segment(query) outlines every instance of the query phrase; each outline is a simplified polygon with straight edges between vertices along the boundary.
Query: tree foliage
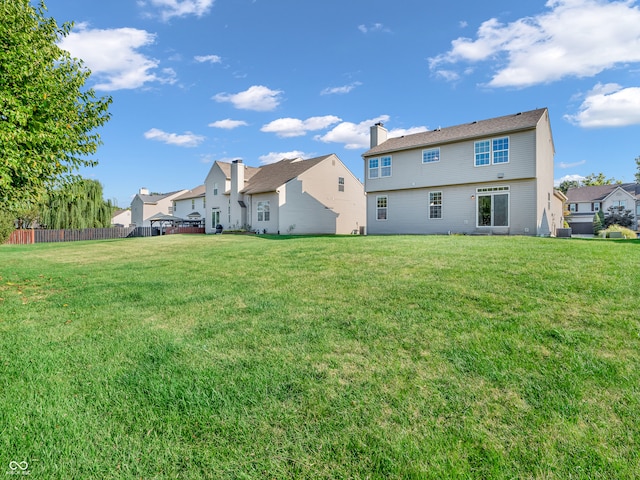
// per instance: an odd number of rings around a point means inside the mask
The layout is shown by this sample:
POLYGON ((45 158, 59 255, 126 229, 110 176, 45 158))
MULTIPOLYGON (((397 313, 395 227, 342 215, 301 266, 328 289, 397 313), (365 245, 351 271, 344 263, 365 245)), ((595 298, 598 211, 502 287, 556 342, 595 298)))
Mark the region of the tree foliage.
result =
POLYGON ((604 229, 603 224, 600 215, 598 214, 600 212, 595 213, 597 214, 594 214, 592 223, 593 227, 593 234, 597 236, 604 229))
POLYGON ((610 185, 615 183, 619 184, 623 182, 617 180, 614 178, 608 178, 601 172, 597 174, 593 173, 588 175, 582 180, 581 185, 584 186, 610 185))
POLYGON ((16 202, 35 199, 41 192, 73 174, 79 167, 94 166, 97 162, 89 158, 101 143, 99 135, 93 131, 107 122, 110 97, 97 98, 93 89, 85 89, 84 84, 90 74, 81 61, 71 58, 70 54, 58 47, 57 42, 69 33, 72 26, 69 22, 59 27, 54 19, 45 16, 46 7, 42 0, 36 8, 27 0, 0 0, 1 21, 0 26, 0 201, 11 208, 16 202))
POLYGON ((634 222, 634 218, 631 210, 625 208, 620 206, 612 206, 607 209, 607 213, 605 217, 604 226, 607 227, 614 225, 618 225, 622 227, 631 227, 634 222))
POLYGON ((558 188, 562 193, 566 194, 569 189, 572 188, 576 188, 580 187, 580 182, 576 180, 566 180, 562 182, 561 182, 558 188))
POLYGON ((104 228, 111 226, 111 218, 114 208, 110 201, 104 201, 102 185, 97 180, 79 179, 72 183, 68 183, 45 194, 43 200, 39 218, 41 225, 47 228, 58 229, 104 228))

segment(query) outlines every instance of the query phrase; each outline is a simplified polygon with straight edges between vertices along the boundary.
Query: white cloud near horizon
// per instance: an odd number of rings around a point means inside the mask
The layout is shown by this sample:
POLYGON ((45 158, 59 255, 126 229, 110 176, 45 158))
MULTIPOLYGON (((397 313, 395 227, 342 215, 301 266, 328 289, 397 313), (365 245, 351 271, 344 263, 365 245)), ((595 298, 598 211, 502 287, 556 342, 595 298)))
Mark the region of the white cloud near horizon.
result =
POLYGON ((205 139, 205 137, 188 132, 182 134, 168 133, 156 128, 153 128, 144 133, 145 138, 150 140, 159 141, 166 144, 171 145, 189 148, 199 146, 205 139))
POLYGON ((554 179, 554 186, 557 187, 563 182, 566 181, 573 181, 582 182, 586 177, 582 176, 578 174, 569 174, 571 175, 566 175, 564 176, 559 179, 554 179))
POLYGON ((223 93, 216 94, 212 99, 220 103, 227 102, 231 103, 235 108, 240 109, 256 111, 271 111, 277 108, 281 100, 282 91, 278 90, 273 90, 261 85, 255 85, 244 91, 235 94, 223 93))
POLYGON ((281 138, 286 138, 302 136, 306 135, 310 131, 322 130, 342 120, 336 116, 328 115, 324 116, 311 117, 305 120, 293 118, 281 118, 264 125, 260 130, 266 133, 274 133, 281 138))
POLYGON ((239 120, 234 120, 227 118, 227 119, 216 121, 208 124, 209 128, 210 127, 225 129, 229 130, 237 128, 243 126, 248 126, 247 122, 239 120))
POLYGON ((113 91, 123 89, 134 89, 142 87, 149 83, 155 82, 175 84, 175 72, 170 69, 165 69, 158 73, 159 61, 141 54, 138 49, 154 44, 156 35, 143 30, 132 28, 102 29, 90 29, 87 24, 79 24, 76 28, 60 41, 59 46, 70 53, 72 57, 81 59, 91 71, 93 77, 99 82, 92 88, 103 91, 113 91))
MULTIPOLYGON (((376 123, 381 122, 388 122, 390 117, 387 115, 382 115, 373 119, 363 121, 357 124, 349 122, 342 122, 324 135, 317 135, 313 139, 326 143, 342 143, 346 149, 368 149, 370 145, 370 127, 376 123)), ((428 131, 427 127, 422 126, 418 127, 412 127, 408 129, 392 129, 388 131, 388 138, 399 137, 399 136, 428 131)))
POLYGON ((598 83, 586 96, 577 113, 573 115, 565 115, 564 118, 572 124, 585 128, 618 127, 640 124, 640 87, 624 88, 616 83, 602 84, 598 83))
MULTIPOLYGON (((640 10, 633 0, 626 0, 606 2, 602 0, 547 0, 546 5, 548 12, 524 18, 505 24, 494 18, 485 21, 478 29, 476 39, 460 37, 451 42, 452 48, 447 52, 429 59, 430 67, 434 73, 452 70, 443 66, 465 62, 476 62, 489 61, 500 66, 487 85, 494 87, 523 87, 556 81, 566 77, 589 77, 620 64, 640 62, 640 10)), ((451 73, 439 76, 452 77, 451 73)))
POLYGON ((150 6, 158 9, 160 17, 163 21, 167 21, 174 17, 183 17, 192 15, 197 17, 201 17, 208 13, 216 0, 139 0, 138 5, 143 8, 150 6))
POLYGON ((300 158, 305 159, 312 158, 312 155, 309 155, 301 151, 295 150, 294 151, 284 152, 270 152, 269 154, 263 155, 259 157, 260 163, 263 165, 271 164, 280 161, 284 159, 291 159, 300 158))

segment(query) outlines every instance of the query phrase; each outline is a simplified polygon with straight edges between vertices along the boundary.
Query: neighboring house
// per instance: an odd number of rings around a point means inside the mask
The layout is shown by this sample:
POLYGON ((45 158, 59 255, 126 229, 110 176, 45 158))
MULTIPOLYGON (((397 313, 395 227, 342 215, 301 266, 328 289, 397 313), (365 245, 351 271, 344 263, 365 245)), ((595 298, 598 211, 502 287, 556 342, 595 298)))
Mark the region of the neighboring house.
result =
POLYGON ((136 194, 131 203, 131 223, 137 227, 144 226, 151 226, 150 217, 159 213, 169 215, 173 215, 173 200, 188 190, 183 190, 162 194, 150 194, 146 188, 141 188, 138 194, 136 194))
POLYGON ((640 230, 639 226, 640 214, 640 185, 633 183, 591 186, 571 188, 567 191, 567 209, 570 213, 569 224, 572 229, 572 234, 593 234, 593 216, 601 209, 606 216, 609 207, 622 207, 626 210, 630 210, 634 216, 634 225, 630 228, 640 230))
POLYGON ((380 123, 371 127, 371 148, 363 154, 365 165, 365 190, 367 194, 367 229, 369 234, 474 234, 555 235, 555 230, 563 226, 563 202, 566 197, 554 188, 553 179, 555 151, 547 108, 387 139, 387 130, 380 123))
POLYGON ((205 185, 201 185, 174 198, 173 203, 173 215, 184 220, 184 223, 193 226, 200 226, 204 227, 205 214, 206 210, 205 185))
POLYGON ((113 226, 128 227, 131 223, 131 209, 117 209, 112 216, 111 223, 113 226))
POLYGON ((214 233, 217 224, 221 224, 226 229, 247 229, 262 232, 288 234, 347 234, 358 232, 365 224, 365 197, 363 185, 348 169, 336 155, 332 154, 307 160, 287 159, 260 167, 245 166, 241 160, 235 160, 231 163, 216 161, 205 179, 207 213, 206 218, 206 233, 214 233))

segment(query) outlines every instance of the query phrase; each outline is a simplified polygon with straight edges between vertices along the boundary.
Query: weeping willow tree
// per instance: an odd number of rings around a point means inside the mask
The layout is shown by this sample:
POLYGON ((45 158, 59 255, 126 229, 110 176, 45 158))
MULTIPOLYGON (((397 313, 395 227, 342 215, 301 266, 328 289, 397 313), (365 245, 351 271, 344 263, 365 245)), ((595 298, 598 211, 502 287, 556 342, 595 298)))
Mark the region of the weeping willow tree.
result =
POLYGON ((99 181, 81 178, 71 183, 68 183, 47 193, 43 199, 40 216, 40 224, 46 228, 57 229, 103 228, 111 226, 111 217, 115 208, 111 202, 103 200, 103 189, 99 181))

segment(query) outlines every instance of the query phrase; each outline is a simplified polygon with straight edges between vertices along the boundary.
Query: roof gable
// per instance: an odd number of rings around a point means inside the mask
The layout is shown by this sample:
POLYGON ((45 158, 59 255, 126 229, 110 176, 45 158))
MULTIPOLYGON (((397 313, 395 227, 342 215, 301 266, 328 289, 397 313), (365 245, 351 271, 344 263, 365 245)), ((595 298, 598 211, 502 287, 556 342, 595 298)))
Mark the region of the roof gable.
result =
POLYGON ((252 194, 272 192, 289 181, 297 177, 314 166, 332 156, 332 154, 306 160, 296 159, 285 159, 275 163, 269 164, 259 168, 248 180, 247 184, 241 193, 248 194, 252 194))
POLYGON ((175 198, 174 197, 174 201, 186 200, 191 199, 197 198, 205 196, 205 185, 200 185, 175 198))
POLYGON ((364 153, 363 157, 396 151, 448 143, 482 137, 505 134, 513 132, 527 130, 535 128, 540 120, 547 112, 546 107, 535 110, 458 125, 389 139, 364 153))
POLYGON ((574 188, 570 188, 566 193, 568 203, 578 203, 600 201, 604 200, 619 188, 637 200, 640 200, 640 185, 633 183, 626 183, 624 184, 615 184, 591 186, 586 186, 574 188))

